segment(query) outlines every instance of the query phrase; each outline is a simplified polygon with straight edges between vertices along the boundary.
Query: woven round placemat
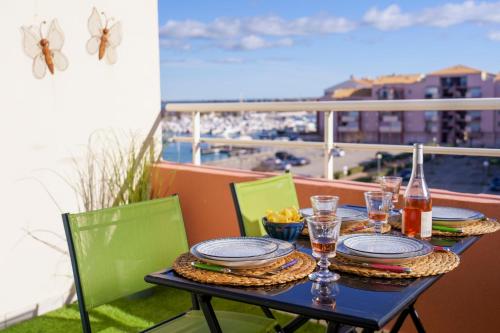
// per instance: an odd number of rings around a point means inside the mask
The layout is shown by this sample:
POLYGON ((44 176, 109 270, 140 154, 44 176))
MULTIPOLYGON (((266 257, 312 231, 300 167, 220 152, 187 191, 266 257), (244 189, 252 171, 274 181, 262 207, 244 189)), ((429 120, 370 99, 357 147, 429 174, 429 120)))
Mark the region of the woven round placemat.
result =
POLYGON ((356 264, 355 262, 340 256, 340 255, 335 258, 335 262, 331 264, 330 268, 339 271, 367 277, 392 278, 398 279, 423 277, 441 274, 451 271, 459 265, 460 259, 455 253, 442 251, 443 252, 434 252, 427 256, 404 264, 405 267, 411 268, 411 272, 407 273, 396 273, 364 267, 353 266, 348 264, 356 264))
MULTIPOLYGON (((470 223, 467 226, 461 227, 462 231, 461 233, 448 232, 437 230, 432 230, 432 235, 437 236, 465 237, 466 236, 475 236, 482 235, 495 232, 500 230, 500 223, 493 219, 486 219, 484 220, 470 223)), ((401 229, 401 222, 391 221, 393 222, 389 222, 391 226, 397 229, 401 229)))
MULTIPOLYGON (((368 222, 366 221, 362 221, 358 222, 351 222, 341 225, 340 235, 355 233, 372 233, 376 232, 374 227, 370 227, 365 229, 360 229, 361 227, 368 226, 368 222)), ((387 224, 383 224, 382 229, 382 233, 387 233, 391 231, 391 225, 387 224)), ((309 236, 308 228, 304 228, 301 233, 301 235, 305 236, 309 236)))
MULTIPOLYGON (((359 228, 369 225, 368 224, 369 222, 365 221, 367 222, 351 222, 341 226, 341 235, 345 234, 358 233, 374 233, 376 228, 372 227, 360 229, 359 228)), ((390 232, 391 228, 391 226, 387 223, 382 225, 382 233, 386 233, 390 232)))
POLYGON ((293 259, 298 259, 297 263, 291 267, 282 271, 275 275, 272 275, 263 279, 259 278, 247 277, 209 271, 192 267, 191 262, 200 260, 188 253, 183 254, 174 261, 173 268, 175 272, 187 278, 199 282, 220 285, 243 286, 262 286, 280 284, 302 279, 310 274, 315 269, 316 263, 315 259, 308 255, 297 251, 295 251, 286 257, 278 260, 272 264, 264 267, 237 270, 240 273, 258 275, 270 270, 274 269, 293 259))

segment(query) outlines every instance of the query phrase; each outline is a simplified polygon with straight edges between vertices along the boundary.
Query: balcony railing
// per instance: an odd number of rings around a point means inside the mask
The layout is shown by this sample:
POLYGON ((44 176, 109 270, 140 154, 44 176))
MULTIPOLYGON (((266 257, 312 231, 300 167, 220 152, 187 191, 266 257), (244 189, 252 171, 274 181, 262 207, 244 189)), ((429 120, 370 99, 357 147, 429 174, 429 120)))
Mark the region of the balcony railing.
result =
MULTIPOLYGON (((438 110, 442 111, 451 110, 500 110, 500 98, 484 98, 480 99, 438 99, 404 100, 349 101, 285 102, 197 103, 174 103, 166 105, 166 112, 192 113, 192 137, 182 137, 176 136, 171 139, 175 142, 192 142, 192 151, 193 163, 197 165, 201 164, 201 143, 247 146, 258 146, 318 149, 324 151, 324 178, 333 180, 333 173, 334 157, 332 151, 336 148, 341 148, 345 150, 369 150, 395 152, 412 152, 412 146, 402 145, 368 144, 334 142, 334 112, 345 111, 379 112, 390 111, 419 111, 438 110), (317 111, 324 112, 324 140, 320 142, 258 140, 249 140, 214 138, 201 138, 200 113, 215 112, 302 112, 304 111, 317 111)), ((426 146, 424 152, 428 154, 441 154, 500 157, 500 149, 426 146)))

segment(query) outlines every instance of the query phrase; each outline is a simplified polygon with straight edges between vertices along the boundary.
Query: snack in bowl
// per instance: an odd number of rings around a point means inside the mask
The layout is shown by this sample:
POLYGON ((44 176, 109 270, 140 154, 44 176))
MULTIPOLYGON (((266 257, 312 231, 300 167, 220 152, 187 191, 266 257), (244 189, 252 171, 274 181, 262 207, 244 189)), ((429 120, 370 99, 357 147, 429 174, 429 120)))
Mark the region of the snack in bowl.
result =
POLYGON ((286 241, 294 241, 299 235, 304 227, 304 220, 296 207, 289 207, 276 212, 271 210, 266 210, 266 216, 262 220, 263 225, 269 236, 286 241))

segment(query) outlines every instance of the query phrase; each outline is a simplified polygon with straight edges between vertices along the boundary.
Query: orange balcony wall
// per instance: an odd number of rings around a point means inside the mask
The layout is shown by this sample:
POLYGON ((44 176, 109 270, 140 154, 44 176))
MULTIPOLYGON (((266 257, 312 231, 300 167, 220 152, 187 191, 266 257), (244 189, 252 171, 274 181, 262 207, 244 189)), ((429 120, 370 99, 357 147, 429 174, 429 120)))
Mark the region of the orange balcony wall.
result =
MULTIPOLYGON (((500 233, 484 236, 462 256, 462 261, 459 267, 442 278, 420 297, 416 305, 425 327, 430 332, 470 332, 491 331, 500 326, 500 284, 500 255, 500 233)), ((154 191, 161 196, 177 193, 180 199, 189 241, 192 244, 209 238, 239 235, 237 220, 229 185, 233 182, 242 182, 270 176, 271 174, 220 168, 163 162, 154 166, 154 191)), ((331 194, 340 196, 340 204, 355 204, 364 205, 363 192, 378 188, 378 185, 349 181, 329 181, 318 179, 296 177, 295 182, 301 207, 309 207, 309 197, 314 194, 331 194)), ((480 211, 491 217, 500 218, 500 197, 492 195, 478 195, 458 193, 436 189, 432 191, 433 204, 470 208, 480 211)), ((403 328, 403 332, 415 332, 409 317, 403 328)))

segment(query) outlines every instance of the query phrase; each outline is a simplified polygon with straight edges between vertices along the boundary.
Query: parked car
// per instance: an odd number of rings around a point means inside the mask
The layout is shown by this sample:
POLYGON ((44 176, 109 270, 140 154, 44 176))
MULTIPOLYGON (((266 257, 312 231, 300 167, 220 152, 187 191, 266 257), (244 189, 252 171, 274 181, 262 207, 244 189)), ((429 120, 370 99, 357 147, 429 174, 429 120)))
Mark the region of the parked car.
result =
POLYGON ((279 165, 283 163, 282 162, 281 160, 277 158, 270 157, 266 159, 265 160, 261 161, 261 167, 271 170, 276 170, 279 165))
POLYGON ((500 191, 500 177, 496 177, 492 178, 489 184, 489 190, 497 192, 498 191, 500 191))
POLYGON ((306 165, 310 163, 310 159, 309 159, 305 157, 299 157, 291 154, 285 151, 279 151, 275 153, 276 160, 277 159, 281 160, 282 164, 286 166, 288 164, 292 165, 293 166, 299 166, 306 165))
POLYGON ((332 152, 333 152, 333 156, 336 157, 341 157, 345 156, 345 151, 339 148, 334 148, 332 152))

